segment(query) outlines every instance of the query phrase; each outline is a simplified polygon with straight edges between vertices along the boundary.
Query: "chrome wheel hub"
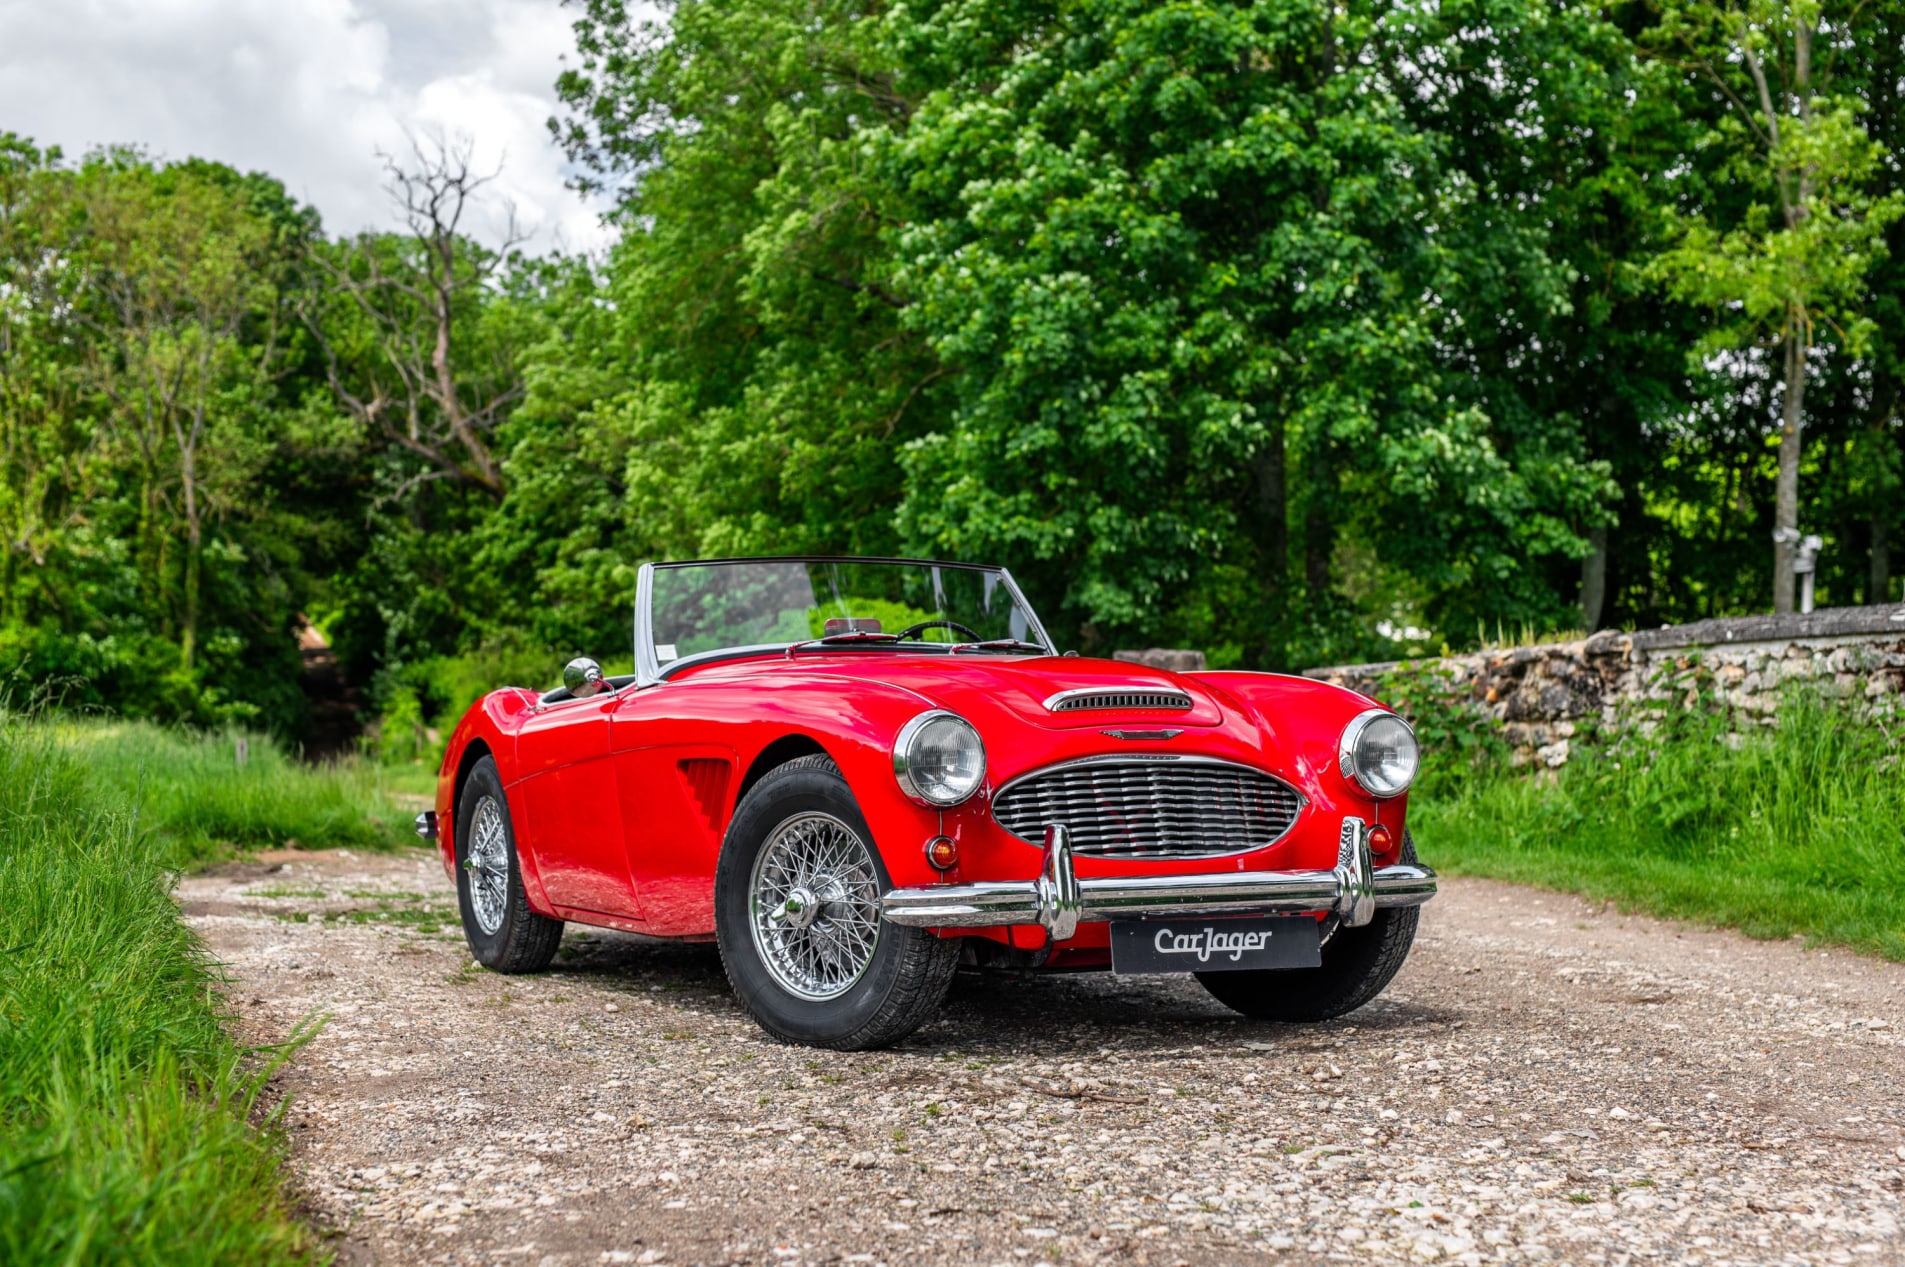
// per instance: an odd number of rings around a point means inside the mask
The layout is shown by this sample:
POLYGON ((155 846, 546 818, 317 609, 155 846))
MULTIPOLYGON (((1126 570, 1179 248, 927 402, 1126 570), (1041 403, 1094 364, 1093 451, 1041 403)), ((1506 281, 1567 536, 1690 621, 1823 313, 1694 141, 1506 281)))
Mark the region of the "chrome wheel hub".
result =
POLYGON ((750 892, 751 930, 755 945, 772 977, 792 994, 811 1000, 833 999, 849 990, 870 966, 880 933, 880 885, 869 848, 850 827, 828 814, 803 813, 785 821, 771 831, 755 862, 750 892))
POLYGON ((502 927, 506 908, 508 876, 508 841, 503 807, 495 798, 485 795, 478 801, 473 812, 465 861, 471 910, 478 928, 486 935, 493 935, 502 927))
POLYGON ((789 928, 803 930, 813 923, 821 908, 821 901, 807 888, 803 886, 795 889, 785 898, 777 909, 769 913, 769 919, 784 922, 789 928))

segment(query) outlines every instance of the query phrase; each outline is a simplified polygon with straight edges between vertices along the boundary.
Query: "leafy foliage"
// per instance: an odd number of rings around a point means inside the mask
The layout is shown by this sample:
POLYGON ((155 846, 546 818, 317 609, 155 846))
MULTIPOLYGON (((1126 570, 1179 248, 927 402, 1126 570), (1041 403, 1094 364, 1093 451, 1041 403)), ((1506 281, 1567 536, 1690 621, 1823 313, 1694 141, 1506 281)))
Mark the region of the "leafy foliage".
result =
POLYGON ((576 40, 551 129, 585 186, 611 196, 620 238, 601 260, 539 258, 466 232, 490 215, 463 142, 424 143, 389 169, 406 231, 331 238, 268 177, 106 149, 74 163, 13 136, 0 144, 0 671, 86 706, 216 726, 251 721, 295 738, 306 722, 293 634, 317 628, 385 726, 386 753, 426 756, 446 715, 499 674, 547 683, 568 655, 620 656, 641 559, 797 551, 953 555, 1013 566, 1063 642, 1098 651, 1145 643, 1202 646, 1215 664, 1282 667, 1423 653, 1487 628, 1584 629, 1758 610, 1792 558, 1765 548, 1773 527, 1819 532, 1821 603, 1889 601, 1901 501, 1901 33, 1892 8, 1810 0, 1693 0, 1613 8, 1532 0, 1204 3, 1191 0, 688 0, 662 7, 573 0, 576 40))

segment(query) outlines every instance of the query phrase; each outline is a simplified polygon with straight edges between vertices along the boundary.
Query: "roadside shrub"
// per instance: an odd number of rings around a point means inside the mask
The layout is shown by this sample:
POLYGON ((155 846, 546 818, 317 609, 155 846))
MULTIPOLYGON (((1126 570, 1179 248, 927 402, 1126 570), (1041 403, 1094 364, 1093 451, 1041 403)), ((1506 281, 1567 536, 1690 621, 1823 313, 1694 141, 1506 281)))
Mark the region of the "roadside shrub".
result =
POLYGON ((289 638, 270 644, 213 633, 204 640, 198 665, 189 671, 181 667, 178 645, 154 634, 126 629, 101 636, 63 631, 53 625, 0 625, 0 687, 17 707, 56 707, 82 714, 107 715, 210 728, 238 725, 270 730, 288 738, 300 734, 309 710, 299 684, 298 652, 289 638))
POLYGON ((1558 771, 1516 772, 1501 765, 1474 778, 1427 783, 1411 802, 1411 826, 1432 866, 1576 891, 1661 915, 1731 925, 1759 938, 1799 935, 1905 959, 1905 875, 1897 866, 1905 804, 1900 737, 1850 703, 1795 686, 1784 697, 1774 726, 1739 728, 1727 714, 1698 707, 1669 709, 1646 731, 1635 725, 1576 745, 1570 763, 1558 771))
POLYGON ((1507 768, 1509 752, 1497 722, 1477 704, 1458 698, 1450 688, 1447 671, 1436 661, 1412 661, 1402 663, 1381 680, 1380 699, 1410 722, 1421 742, 1423 763, 1417 797, 1456 791, 1472 780, 1494 776, 1507 768))
POLYGON ((383 675, 374 694, 379 702, 379 717, 367 745, 379 760, 394 764, 418 763, 435 768, 452 728, 473 703, 488 692, 509 685, 545 690, 559 684, 561 667, 578 654, 598 659, 607 675, 631 672, 632 651, 625 648, 581 648, 565 651, 536 644, 519 634, 494 637, 470 652, 415 660, 383 675))
POLYGON ((95 791, 127 805, 167 866, 184 867, 239 849, 283 846, 293 842, 308 848, 390 849, 411 841, 407 825, 416 812, 400 798, 428 793, 429 780, 419 778, 402 787, 394 773, 357 759, 311 766, 296 759, 268 736, 234 730, 206 734, 139 722, 49 719, 38 724, 63 747, 83 761, 95 791), (248 751, 244 766, 236 760, 240 740, 248 751))

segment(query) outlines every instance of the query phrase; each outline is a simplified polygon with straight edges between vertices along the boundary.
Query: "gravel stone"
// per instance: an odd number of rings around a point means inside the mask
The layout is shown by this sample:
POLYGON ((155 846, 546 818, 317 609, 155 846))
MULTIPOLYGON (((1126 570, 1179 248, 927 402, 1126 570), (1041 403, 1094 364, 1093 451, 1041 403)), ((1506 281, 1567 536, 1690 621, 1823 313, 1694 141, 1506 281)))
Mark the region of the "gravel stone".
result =
POLYGON ((1905 1261, 1905 1097, 1896 1092, 1905 1024, 1905 966, 1640 919, 1580 899, 1454 879, 1425 911, 1415 954, 1384 996, 1347 1019, 1311 1028, 1251 1022, 1227 1012, 1188 978, 960 976, 942 1018, 890 1052, 830 1053, 776 1044, 734 1004, 714 950, 571 926, 550 973, 504 978, 471 965, 444 873, 430 854, 277 853, 182 880, 178 893, 189 920, 227 969, 234 1022, 247 1041, 281 1043, 311 1016, 326 1019, 279 1075, 294 1183, 344 1264, 881 1263, 1884 1263, 1905 1261))

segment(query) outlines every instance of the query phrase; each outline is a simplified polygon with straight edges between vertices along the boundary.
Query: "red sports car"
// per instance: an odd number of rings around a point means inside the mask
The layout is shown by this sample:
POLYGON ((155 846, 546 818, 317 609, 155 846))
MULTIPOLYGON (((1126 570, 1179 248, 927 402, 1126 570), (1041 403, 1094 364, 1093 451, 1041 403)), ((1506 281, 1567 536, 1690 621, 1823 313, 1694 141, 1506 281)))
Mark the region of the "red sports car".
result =
POLYGON ((1297 1021, 1336 1017, 1374 998, 1402 965, 1436 874, 1416 861, 1403 818, 1419 752, 1409 725, 1364 696, 1306 679, 1254 672, 1174 672, 1058 652, 1004 568, 907 560, 801 557, 646 564, 638 574, 632 675, 605 677, 592 659, 571 661, 557 690, 497 689, 474 705, 455 730, 439 774, 436 811, 419 818, 457 883, 464 927, 474 958, 498 972, 534 972, 551 962, 566 920, 673 939, 716 940, 735 995, 764 1029, 784 1040, 848 1050, 890 1044, 932 1017, 959 966, 1193 973, 1217 999, 1248 1016, 1297 1021))

